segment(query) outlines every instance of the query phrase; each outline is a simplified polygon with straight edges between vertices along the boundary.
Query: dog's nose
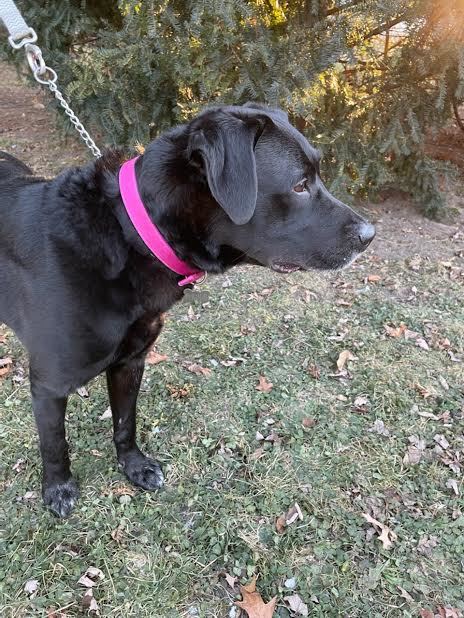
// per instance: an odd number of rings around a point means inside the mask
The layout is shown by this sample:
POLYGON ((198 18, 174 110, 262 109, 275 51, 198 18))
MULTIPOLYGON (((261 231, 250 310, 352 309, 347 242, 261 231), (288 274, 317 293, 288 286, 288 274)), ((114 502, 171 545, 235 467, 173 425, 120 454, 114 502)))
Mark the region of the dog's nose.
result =
POLYGON ((371 242, 375 236, 376 232, 375 227, 371 224, 367 222, 362 222, 364 223, 359 224, 357 229, 358 237, 363 247, 367 247, 371 242))

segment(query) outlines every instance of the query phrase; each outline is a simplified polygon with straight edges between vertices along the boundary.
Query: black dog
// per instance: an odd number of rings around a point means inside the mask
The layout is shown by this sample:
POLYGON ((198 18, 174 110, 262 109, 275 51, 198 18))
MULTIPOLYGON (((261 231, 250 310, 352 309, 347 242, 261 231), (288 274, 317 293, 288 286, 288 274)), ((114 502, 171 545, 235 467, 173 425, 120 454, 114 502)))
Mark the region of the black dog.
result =
MULTIPOLYGON (((0 319, 14 330, 29 352, 32 402, 39 433, 43 468, 43 499, 58 516, 69 515, 80 492, 71 475, 64 425, 67 396, 102 371, 106 371, 118 460, 130 482, 152 491, 164 483, 160 464, 142 454, 136 443, 136 403, 146 355, 161 330, 163 313, 184 294, 177 284, 180 278, 150 253, 131 224, 119 194, 118 171, 125 158, 113 150, 87 166, 68 169, 51 181, 34 177, 30 169, 13 157, 0 153, 0 319)), ((345 266, 370 244, 375 228, 329 193, 319 178, 319 155, 290 123, 283 112, 256 105, 211 108, 187 124, 174 129, 152 142, 136 163, 137 184, 148 214, 179 257, 200 270, 218 274, 238 263, 260 264, 281 272, 310 269, 337 269, 345 266)))

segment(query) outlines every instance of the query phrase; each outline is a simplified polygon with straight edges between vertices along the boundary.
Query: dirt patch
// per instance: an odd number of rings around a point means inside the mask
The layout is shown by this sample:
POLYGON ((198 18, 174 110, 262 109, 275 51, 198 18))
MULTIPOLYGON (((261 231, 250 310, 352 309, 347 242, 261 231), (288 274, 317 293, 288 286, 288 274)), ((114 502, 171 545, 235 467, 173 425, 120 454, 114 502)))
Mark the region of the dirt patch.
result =
MULTIPOLYGON (((85 163, 93 158, 74 133, 64 138, 57 125, 55 107, 48 89, 27 82, 10 66, 2 62, 0 68, 5 85, 0 92, 0 115, 2 119, 0 130, 0 147, 17 156, 32 167, 39 174, 52 175, 69 166, 85 163)), ((409 200, 400 195, 390 195, 382 204, 363 204, 362 209, 377 225, 377 236, 371 250, 384 259, 401 259, 416 254, 434 259, 448 258, 464 248, 464 199, 459 194, 459 186, 446 187, 447 199, 453 219, 451 223, 441 223, 429 220, 422 216, 409 200)), ((435 145, 440 158, 446 148, 455 156, 464 160, 464 139, 459 132, 451 127, 438 137, 435 145)))
POLYGON ((54 175, 66 167, 83 163, 91 159, 91 153, 87 154, 85 146, 80 144, 77 137, 71 136, 64 137, 57 124, 52 96, 46 87, 30 84, 12 67, 4 62, 0 62, 0 71, 2 78, 2 87, 0 91, 0 147, 27 163, 36 173, 47 176, 54 175))

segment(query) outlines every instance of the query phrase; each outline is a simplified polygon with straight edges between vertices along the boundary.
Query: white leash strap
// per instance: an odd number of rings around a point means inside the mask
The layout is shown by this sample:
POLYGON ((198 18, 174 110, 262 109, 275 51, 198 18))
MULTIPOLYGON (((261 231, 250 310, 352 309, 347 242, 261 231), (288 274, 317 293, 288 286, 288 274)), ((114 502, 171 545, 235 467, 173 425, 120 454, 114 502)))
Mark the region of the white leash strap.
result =
POLYGON ((4 23, 9 33, 8 39, 11 45, 15 50, 24 47, 29 65, 36 81, 41 84, 46 85, 58 101, 71 122, 89 149, 96 158, 101 157, 101 152, 85 128, 62 95, 56 84, 57 76, 56 72, 45 64, 40 47, 34 44, 37 40, 37 36, 34 30, 27 25, 21 14, 12 0, 0 0, 0 18, 4 23))
POLYGON ((14 0, 0 0, 0 18, 4 23, 9 33, 8 41, 14 49, 19 49, 28 43, 33 43, 37 41, 37 36, 34 30, 27 25, 21 14, 13 1, 14 0))

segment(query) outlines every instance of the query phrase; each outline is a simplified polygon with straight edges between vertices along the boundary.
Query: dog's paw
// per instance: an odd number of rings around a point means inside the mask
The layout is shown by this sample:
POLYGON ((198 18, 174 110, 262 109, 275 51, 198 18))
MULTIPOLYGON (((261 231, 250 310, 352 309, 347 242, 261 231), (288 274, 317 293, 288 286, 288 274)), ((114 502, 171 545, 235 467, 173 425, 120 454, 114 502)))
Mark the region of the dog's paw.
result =
POLYGON ((77 483, 72 478, 63 483, 59 483, 45 487, 43 491, 43 498, 45 505, 49 507, 52 512, 59 517, 66 517, 70 515, 76 503, 79 496, 79 491, 77 483))
POLYGON ((153 491, 162 487, 164 483, 164 476, 160 464, 156 461, 147 457, 140 453, 134 453, 132 456, 128 455, 120 464, 123 469, 126 476, 133 484, 149 491, 153 491))

